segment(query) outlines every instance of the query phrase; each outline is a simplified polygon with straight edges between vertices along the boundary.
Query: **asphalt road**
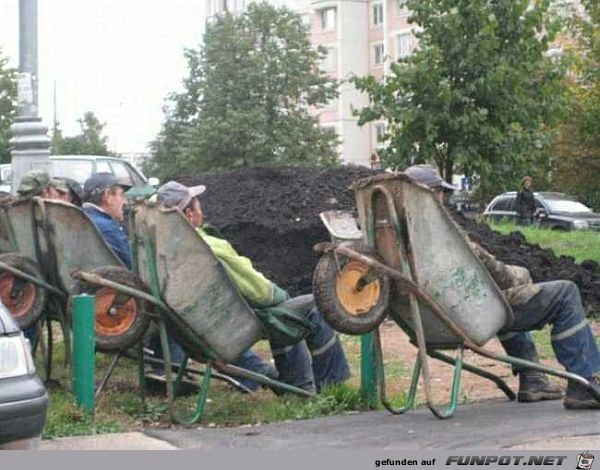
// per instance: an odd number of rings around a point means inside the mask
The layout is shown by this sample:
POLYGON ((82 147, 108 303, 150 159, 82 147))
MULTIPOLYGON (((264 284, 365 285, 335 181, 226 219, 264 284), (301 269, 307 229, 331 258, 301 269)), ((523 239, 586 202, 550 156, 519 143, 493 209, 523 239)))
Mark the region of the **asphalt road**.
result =
POLYGON ((453 418, 445 420, 436 419, 427 409, 421 409, 399 416, 392 415, 386 411, 380 411, 307 420, 228 429, 205 428, 182 430, 147 430, 145 434, 181 449, 287 449, 302 450, 325 449, 350 449, 354 450, 375 449, 383 450, 452 449, 492 449, 522 447, 539 448, 551 443, 553 448, 600 448, 600 411, 568 411, 563 408, 560 400, 530 404, 522 404, 514 402, 490 402, 459 406, 453 418))

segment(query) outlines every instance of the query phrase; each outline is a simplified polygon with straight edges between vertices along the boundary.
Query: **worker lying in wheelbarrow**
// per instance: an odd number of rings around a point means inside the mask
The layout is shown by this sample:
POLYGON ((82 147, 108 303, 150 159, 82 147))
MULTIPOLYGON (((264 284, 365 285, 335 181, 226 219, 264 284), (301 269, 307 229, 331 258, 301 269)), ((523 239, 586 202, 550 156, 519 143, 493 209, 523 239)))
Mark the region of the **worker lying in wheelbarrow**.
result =
MULTIPOLYGON (((289 299, 289 294, 255 269, 249 259, 238 254, 232 246, 218 234, 204 226, 204 215, 199 197, 205 190, 204 185, 189 188, 172 180, 162 186, 157 192, 157 202, 167 208, 178 207, 221 262, 230 278, 251 305, 257 308, 276 306, 289 299)), ((311 391, 320 391, 325 385, 342 383, 347 380, 350 374, 346 358, 340 341, 334 330, 325 323, 317 309, 313 308, 307 316, 314 328, 302 342, 283 348, 271 347, 280 381, 311 391)), ((267 366, 255 353, 249 351, 233 364, 261 373, 267 366)))
MULTIPOLYGON (((22 198, 27 199, 35 197, 51 200, 61 200, 70 202, 70 196, 71 190, 65 178, 51 178, 46 170, 31 170, 23 175, 16 193, 22 198)), ((37 325, 32 325, 24 330, 24 336, 28 339, 34 348, 37 343, 37 325)))
MULTIPOLYGON (((592 387, 600 393, 600 354, 593 334, 586 320, 579 290, 573 282, 561 280, 533 284, 529 271, 522 267, 506 265, 494 258, 491 254, 475 243, 469 242, 471 247, 481 260, 505 295, 513 310, 515 321, 508 331, 501 332, 499 338, 503 347, 509 355, 534 362, 539 362, 537 351, 529 331, 542 328, 548 324, 552 325, 552 345, 557 358, 567 371, 577 374, 587 379, 592 387)), ((519 401, 535 401, 561 398, 562 390, 551 382, 539 371, 513 366, 513 373, 519 374, 519 401)), ((414 181, 422 184, 432 189, 442 203, 445 189, 451 192, 454 188, 443 180, 436 169, 429 165, 416 165, 407 169, 404 174, 414 181)), ((585 387, 569 380, 563 405, 569 409, 600 409, 600 404, 585 387)))

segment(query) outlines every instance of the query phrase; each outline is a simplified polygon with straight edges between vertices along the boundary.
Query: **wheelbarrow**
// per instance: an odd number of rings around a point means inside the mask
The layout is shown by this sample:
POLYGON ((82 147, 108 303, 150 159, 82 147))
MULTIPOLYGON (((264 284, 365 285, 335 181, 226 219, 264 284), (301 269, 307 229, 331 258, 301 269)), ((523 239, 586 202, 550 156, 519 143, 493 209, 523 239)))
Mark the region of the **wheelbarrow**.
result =
MULTIPOLYGON (((429 188, 412 183, 404 175, 387 173, 357 180, 352 187, 355 192, 362 240, 318 244, 315 249, 322 254, 314 273, 313 288, 317 304, 326 321, 342 333, 360 335, 373 332, 374 372, 382 404, 393 414, 402 414, 414 406, 419 377, 423 377, 427 405, 437 418, 449 418, 455 411, 459 395, 461 374, 465 370, 492 381, 513 401, 516 395, 500 377, 463 361, 464 348, 493 360, 538 370, 551 375, 576 381, 592 390, 586 379, 574 374, 510 356, 495 353, 483 347, 487 342, 512 324, 514 317, 509 305, 487 270, 467 243, 464 235, 429 188), (418 350, 406 403, 402 408, 394 408, 386 398, 385 373, 378 327, 386 317, 394 321, 409 337, 418 350), (432 399, 432 383, 429 370, 429 357, 454 365, 454 372, 449 405, 439 407, 432 399), (456 351, 454 358, 442 352, 450 350, 456 351)), ((340 232, 330 222, 328 227, 334 239, 339 239, 340 232)))
MULTIPOLYGON (((128 350, 136 341, 140 346, 139 350, 140 379, 143 392, 145 357, 141 348, 141 338, 152 320, 157 326, 164 356, 166 386, 170 417, 173 421, 184 424, 192 424, 202 419, 211 378, 215 377, 239 386, 239 382, 230 376, 252 379, 274 389, 309 397, 312 393, 229 364, 258 341, 269 336, 257 316, 229 279, 222 265, 178 209, 163 210, 146 203, 137 203, 130 212, 129 234, 132 242, 134 268, 126 280, 122 268, 106 267, 107 259, 98 262, 97 254, 89 247, 83 252, 75 253, 60 264, 60 276, 65 282, 71 274, 76 281, 71 293, 88 293, 96 295, 96 334, 111 331, 112 341, 97 344, 97 348, 117 353, 101 383, 100 388, 106 384, 120 357, 127 355, 128 350), (195 412, 189 417, 180 416, 175 410, 176 392, 181 383, 188 357, 205 365, 195 412), (174 368, 169 353, 167 328, 188 355, 174 368), (91 262, 87 268, 80 261, 87 256, 91 262), (173 369, 178 371, 173 379, 173 369), (94 268, 97 263, 104 266, 94 268)), ((51 243, 59 249, 65 246, 72 237, 65 228, 73 226, 60 218, 64 207, 51 203, 47 209, 48 217, 63 228, 59 234, 55 233, 51 243)), ((309 310, 312 304, 304 302, 297 306, 300 311, 309 310)), ((76 224, 81 228, 82 219, 76 224)))
MULTIPOLYGON (((64 333, 68 338, 68 329, 65 315, 67 295, 55 285, 53 273, 54 260, 49 252, 44 234, 45 228, 43 218, 43 203, 41 199, 5 198, 0 205, 0 300, 8 309, 19 327, 24 330, 32 326, 37 326, 37 340, 34 349, 39 345, 42 351, 46 380, 50 379, 51 374, 52 338, 51 319, 59 320, 64 333), (42 331, 42 322, 46 322, 48 341, 46 345, 42 331)), ((70 351, 69 344, 65 346, 65 363, 69 362, 70 351)))

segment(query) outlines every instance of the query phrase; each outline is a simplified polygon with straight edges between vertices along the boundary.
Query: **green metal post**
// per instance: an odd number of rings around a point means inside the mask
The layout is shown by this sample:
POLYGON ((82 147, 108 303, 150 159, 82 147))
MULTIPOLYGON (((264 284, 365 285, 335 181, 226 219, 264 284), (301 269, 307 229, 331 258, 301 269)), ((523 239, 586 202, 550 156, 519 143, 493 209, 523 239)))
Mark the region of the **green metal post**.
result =
POLYGON ((371 408, 376 408, 379 404, 379 399, 377 391, 377 368, 375 350, 374 332, 373 334, 372 332, 361 336, 361 395, 367 402, 371 408))
POLYGON ((73 297, 73 364, 72 387, 75 398, 76 404, 82 408, 85 412, 93 412, 95 407, 95 349, 94 326, 94 313, 95 297, 88 295, 77 295, 73 297))

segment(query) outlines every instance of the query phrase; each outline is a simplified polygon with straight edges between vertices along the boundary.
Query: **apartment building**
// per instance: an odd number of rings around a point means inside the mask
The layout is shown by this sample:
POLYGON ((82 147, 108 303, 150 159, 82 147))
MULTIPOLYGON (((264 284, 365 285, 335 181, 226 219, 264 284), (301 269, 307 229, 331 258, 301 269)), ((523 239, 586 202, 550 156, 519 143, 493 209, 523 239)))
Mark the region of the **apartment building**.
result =
MULTIPOLYGON (((312 44, 325 47, 327 53, 322 64, 323 70, 341 82, 338 98, 320 109, 314 110, 322 126, 334 129, 340 137, 339 153, 344 162, 367 166, 377 165, 377 149, 382 145, 380 141, 385 129, 385 124, 381 122, 358 127, 358 118, 352 112, 369 104, 367 97, 356 90, 348 80, 353 76, 364 76, 370 74, 382 80, 388 74, 392 62, 411 53, 416 43, 407 20, 409 12, 395 0, 268 0, 274 5, 285 6, 298 13, 307 27, 312 44)), ((252 0, 207 0, 205 21, 211 21, 224 12, 242 12, 252 0)))

